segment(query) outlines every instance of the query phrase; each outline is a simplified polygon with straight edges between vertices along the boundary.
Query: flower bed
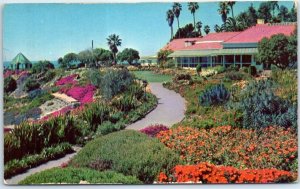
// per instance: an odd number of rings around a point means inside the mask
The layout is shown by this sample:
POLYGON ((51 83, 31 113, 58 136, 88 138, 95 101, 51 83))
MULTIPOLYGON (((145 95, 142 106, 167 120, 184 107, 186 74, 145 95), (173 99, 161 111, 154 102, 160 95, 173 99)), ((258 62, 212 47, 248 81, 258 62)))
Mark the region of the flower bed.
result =
POLYGON ((234 128, 230 126, 221 126, 209 130, 186 127, 180 127, 166 131, 160 132, 156 137, 167 146, 177 152, 185 163, 192 164, 196 164, 202 162, 210 162, 217 165, 221 165, 232 166, 243 169, 245 168, 254 169, 276 168, 281 170, 292 171, 297 171, 297 137, 296 133, 289 129, 284 129, 276 127, 269 127, 260 131, 234 128))
POLYGON ((60 86, 69 84, 73 85, 77 84, 77 81, 75 80, 78 76, 78 74, 73 74, 62 78, 55 82, 55 83, 56 86, 60 86))
POLYGON ((171 182, 184 183, 188 182, 199 183, 245 183, 278 183, 291 182, 296 180, 296 175, 288 172, 275 169, 261 169, 255 170, 251 169, 247 170, 240 170, 233 167, 225 166, 216 166, 209 163, 204 162, 196 165, 178 165, 173 169, 173 173, 170 175, 164 174, 166 173, 161 172, 158 177, 158 182, 162 183, 171 182))
POLYGON ((169 130, 169 128, 161 124, 155 124, 157 125, 152 125, 140 130, 140 132, 141 132, 151 137, 155 137, 160 131, 164 131, 169 130))
POLYGON ((67 114, 69 112, 73 109, 72 106, 69 106, 65 107, 61 109, 50 114, 43 117, 39 120, 34 123, 41 122, 48 120, 49 118, 58 117, 58 116, 67 114))
POLYGON ((69 89, 66 93, 67 95, 72 97, 80 102, 82 103, 80 104, 84 104, 88 103, 93 102, 93 98, 94 92, 96 88, 93 85, 89 84, 85 86, 75 86, 69 89))

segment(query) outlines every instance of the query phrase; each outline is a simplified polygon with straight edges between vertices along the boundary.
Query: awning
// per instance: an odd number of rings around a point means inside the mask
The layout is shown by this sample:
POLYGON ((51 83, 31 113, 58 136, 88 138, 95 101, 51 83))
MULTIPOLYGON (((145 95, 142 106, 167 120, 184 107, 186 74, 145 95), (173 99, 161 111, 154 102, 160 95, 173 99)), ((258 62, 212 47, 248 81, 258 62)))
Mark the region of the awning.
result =
POLYGON ((197 50, 199 51, 195 50, 187 50, 183 51, 176 51, 169 55, 168 57, 194 57, 209 56, 214 52, 219 51, 217 50, 197 50))
POLYGON ((208 56, 227 55, 240 55, 251 54, 255 54, 258 52, 257 48, 239 48, 237 49, 225 49, 207 50, 188 50, 176 51, 169 55, 168 57, 199 57, 208 56))

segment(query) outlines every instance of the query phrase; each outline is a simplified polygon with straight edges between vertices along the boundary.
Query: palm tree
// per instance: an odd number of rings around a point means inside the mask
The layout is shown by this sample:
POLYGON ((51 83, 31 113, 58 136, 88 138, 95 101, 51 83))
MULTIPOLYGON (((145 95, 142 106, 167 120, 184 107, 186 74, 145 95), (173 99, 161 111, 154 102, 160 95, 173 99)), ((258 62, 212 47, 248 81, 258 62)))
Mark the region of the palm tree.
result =
POLYGON ((229 17, 231 18, 228 18, 225 24, 226 28, 226 31, 229 32, 240 31, 244 29, 244 25, 241 24, 237 19, 233 18, 229 17))
POLYGON ((204 25, 204 31, 206 34, 206 35, 210 32, 210 28, 207 24, 205 27, 204 25))
POLYGON ((199 33, 199 36, 202 36, 201 30, 202 26, 202 22, 200 21, 199 20, 196 24, 196 27, 199 33))
POLYGON ((278 1, 271 1, 269 2, 270 8, 272 11, 272 17, 274 17, 274 13, 276 9, 279 10, 279 8, 278 1))
POLYGON ((222 30, 220 26, 216 24, 214 27, 214 31, 217 33, 221 32, 222 30))
POLYGON ((227 15, 229 12, 228 2, 219 2, 219 7, 218 11, 222 18, 223 23, 225 23, 227 19, 227 15))
POLYGON ((171 41, 173 37, 173 26, 174 18, 174 14, 172 10, 168 10, 166 14, 166 19, 170 28, 171 28, 171 41))
POLYGON ((236 1, 228 1, 228 6, 229 4, 232 14, 232 18, 234 18, 233 9, 234 4, 235 6, 236 1))
POLYGON ((189 2, 188 4, 188 8, 190 11, 192 15, 193 13, 194 27, 195 28, 196 28, 195 17, 195 13, 197 9, 198 11, 199 7, 199 6, 197 2, 189 2))
POLYGON ((180 28, 179 23, 179 19, 180 13, 182 9, 182 7, 180 3, 174 3, 173 6, 173 12, 177 20, 178 27, 179 37, 180 39, 180 29, 179 31, 180 28))
POLYGON ((116 47, 121 46, 122 41, 119 37, 118 35, 114 34, 113 34, 111 35, 107 38, 107 43, 113 55, 114 62, 116 63, 116 55, 118 51, 118 48, 116 47))

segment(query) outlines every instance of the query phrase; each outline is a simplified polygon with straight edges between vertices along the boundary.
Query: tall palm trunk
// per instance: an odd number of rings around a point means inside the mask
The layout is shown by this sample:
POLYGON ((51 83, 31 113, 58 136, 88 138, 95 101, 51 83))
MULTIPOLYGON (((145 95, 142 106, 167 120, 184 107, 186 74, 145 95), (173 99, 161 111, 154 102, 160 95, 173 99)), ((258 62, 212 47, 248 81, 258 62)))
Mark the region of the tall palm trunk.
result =
POLYGON ((179 18, 177 16, 178 29, 179 37, 180 39, 180 31, 179 22, 179 18))
POLYGON ((196 27, 195 26, 195 13, 193 13, 194 25, 194 31, 196 27))
POLYGON ((233 6, 231 6, 232 18, 234 18, 233 6))
POLYGON ((173 36, 173 26, 171 26, 171 39, 169 40, 172 40, 173 36))

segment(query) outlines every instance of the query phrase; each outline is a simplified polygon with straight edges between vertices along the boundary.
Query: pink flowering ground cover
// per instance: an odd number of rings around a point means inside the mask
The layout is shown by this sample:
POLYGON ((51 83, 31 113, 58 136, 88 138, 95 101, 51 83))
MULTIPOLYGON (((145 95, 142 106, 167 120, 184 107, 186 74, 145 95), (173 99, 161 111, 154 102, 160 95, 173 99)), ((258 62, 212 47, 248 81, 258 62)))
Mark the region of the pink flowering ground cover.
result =
POLYGON ((23 76, 28 74, 29 72, 25 70, 21 71, 19 70, 13 71, 15 70, 8 70, 4 72, 4 78, 6 78, 10 76, 15 75, 19 77, 23 76))
POLYGON ((75 86, 69 89, 66 93, 67 95, 72 97, 73 98, 77 100, 82 104, 90 103, 93 102, 93 98, 94 92, 96 88, 93 85, 89 84, 85 86, 75 86))
POLYGON ((151 137, 156 137, 156 135, 161 131, 165 131, 170 129, 166 126, 161 124, 155 124, 157 125, 152 125, 140 130, 140 132, 141 132, 151 137))
POLYGON ((72 110, 72 107, 70 106, 66 106, 68 107, 65 107, 48 115, 43 117, 39 120, 36 122, 34 123, 40 122, 38 123, 46 121, 50 118, 59 117, 57 116, 64 115, 72 110))
POLYGON ((77 81, 74 79, 78 77, 78 74, 73 74, 62 78, 55 82, 56 87, 57 86, 60 86, 68 84, 75 85, 77 84, 77 81))

